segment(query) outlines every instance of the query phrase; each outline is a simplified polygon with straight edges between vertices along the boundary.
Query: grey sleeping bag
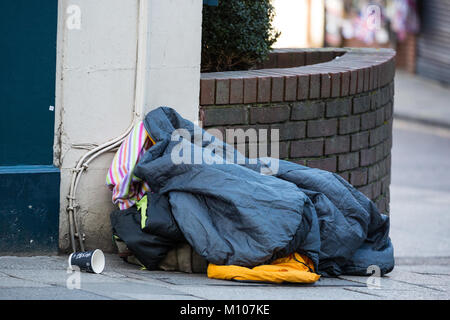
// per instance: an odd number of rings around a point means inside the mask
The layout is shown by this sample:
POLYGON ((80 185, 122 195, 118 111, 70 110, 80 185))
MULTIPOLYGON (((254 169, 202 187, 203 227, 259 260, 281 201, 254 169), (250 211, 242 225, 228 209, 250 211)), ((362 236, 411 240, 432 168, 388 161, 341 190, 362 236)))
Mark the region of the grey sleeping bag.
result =
POLYGON ((236 150, 226 149, 227 145, 202 130, 170 108, 161 107, 148 113, 144 121, 145 128, 155 143, 141 158, 135 169, 135 175, 145 180, 159 197, 166 197, 170 205, 160 209, 167 211, 167 215, 172 215, 187 242, 203 257, 209 262, 220 265, 237 265, 251 267, 269 262, 294 252, 305 254, 313 261, 317 272, 323 275, 353 274, 366 275, 369 266, 378 266, 383 275, 394 268, 393 248, 389 236, 389 217, 379 212, 373 202, 336 174, 280 160, 278 170, 269 175, 268 159, 261 159, 252 164, 247 158, 241 165, 234 163, 240 155, 236 150), (217 146, 221 146, 229 152, 220 155, 229 161, 223 164, 214 163, 210 164, 194 159, 197 154, 205 154, 205 160, 217 155, 218 147, 211 152, 211 140, 217 146), (191 163, 178 164, 174 161, 173 154, 191 158, 191 163), (199 134, 208 138, 199 140, 199 134))

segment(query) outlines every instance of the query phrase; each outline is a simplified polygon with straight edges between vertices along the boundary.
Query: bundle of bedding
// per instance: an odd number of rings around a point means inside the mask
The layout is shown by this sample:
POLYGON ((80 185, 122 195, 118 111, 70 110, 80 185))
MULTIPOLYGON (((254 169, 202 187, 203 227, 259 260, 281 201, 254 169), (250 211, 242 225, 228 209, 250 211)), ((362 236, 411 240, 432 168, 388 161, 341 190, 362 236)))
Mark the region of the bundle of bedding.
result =
POLYGON ((130 170, 135 180, 145 186, 145 191, 130 206, 111 212, 111 221, 114 235, 121 239, 147 269, 156 269, 170 250, 182 243, 188 243, 196 253, 209 263, 208 275, 216 278, 283 282, 315 282, 320 275, 335 276, 343 274, 366 275, 369 267, 376 266, 383 276, 394 268, 393 247, 389 237, 389 217, 378 210, 373 202, 337 174, 281 160, 268 158, 248 159, 227 144, 183 118, 173 108, 161 107, 148 113, 143 122, 146 134, 151 143, 141 152, 130 170), (277 160, 276 171, 270 164, 277 160), (286 277, 280 276, 285 271, 286 277))

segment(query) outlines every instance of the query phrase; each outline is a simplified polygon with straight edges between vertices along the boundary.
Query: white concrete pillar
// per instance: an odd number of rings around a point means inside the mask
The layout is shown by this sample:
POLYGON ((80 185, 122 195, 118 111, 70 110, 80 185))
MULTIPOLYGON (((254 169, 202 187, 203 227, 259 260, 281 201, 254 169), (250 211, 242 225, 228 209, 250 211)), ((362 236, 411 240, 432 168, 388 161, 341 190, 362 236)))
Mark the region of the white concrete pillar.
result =
MULTIPOLYGON (((161 105, 171 106, 186 118, 195 121, 198 114, 201 47, 201 22, 202 0, 59 0, 57 74, 55 116, 54 164, 61 168, 60 207, 60 249, 70 248, 68 230, 67 199, 73 168, 90 146, 101 144, 123 134, 133 121, 133 109, 135 105, 141 117, 147 112, 161 105)), ((114 208, 111 201, 111 193, 105 185, 106 174, 115 153, 109 152, 97 157, 82 176, 75 199, 79 206, 79 217, 86 235, 87 247, 97 247, 108 251, 112 249, 109 215, 114 208)))
POLYGON ((201 51, 202 0, 149 0, 148 11, 147 66, 147 78, 144 113, 162 105, 169 106, 175 109, 184 117, 192 121, 198 121, 198 115, 201 51))

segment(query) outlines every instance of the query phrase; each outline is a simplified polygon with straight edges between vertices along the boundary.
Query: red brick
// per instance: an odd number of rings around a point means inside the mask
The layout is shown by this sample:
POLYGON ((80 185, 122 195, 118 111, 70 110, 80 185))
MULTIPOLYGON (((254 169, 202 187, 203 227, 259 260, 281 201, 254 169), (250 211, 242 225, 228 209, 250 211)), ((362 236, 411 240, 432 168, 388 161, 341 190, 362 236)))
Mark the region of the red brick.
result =
POLYGON ((360 130, 360 116, 358 115, 354 115, 356 116, 352 116, 344 118, 340 118, 339 121, 339 134, 347 134, 356 132, 360 130))
POLYGON ((229 79, 217 79, 216 82, 216 104, 220 105, 221 104, 229 104, 230 87, 230 83, 229 79))
POLYGON ((285 93, 284 100, 287 101, 295 101, 297 98, 297 76, 287 76, 285 79, 285 93))
POLYGON ((370 94, 371 104, 371 110, 375 110, 381 107, 381 95, 380 90, 377 90, 370 94))
POLYGON ((357 151, 368 147, 369 145, 369 131, 367 131, 363 132, 357 133, 351 136, 351 151, 357 151))
POLYGON ((288 122, 280 124, 275 124, 271 126, 271 129, 278 129, 279 131, 279 139, 284 141, 285 140, 292 140, 301 139, 305 137, 306 135, 306 122, 304 121, 297 121, 295 122, 288 122))
POLYGON ((327 73, 321 75, 321 93, 320 97, 323 98, 329 98, 331 94, 331 76, 327 73))
POLYGON ((306 56, 305 61, 306 59, 306 65, 310 65, 320 63, 320 52, 316 51, 312 51, 310 52, 306 52, 306 56))
POLYGON ((327 138, 325 141, 325 155, 335 154, 349 152, 350 150, 350 136, 335 136, 337 137, 327 138))
POLYGON ((304 66, 306 62, 305 59, 306 57, 304 52, 295 52, 294 61, 294 66, 298 67, 300 66, 304 66))
MULTIPOLYGON (((264 125, 252 124, 250 125, 238 125, 228 126, 224 129, 227 130, 229 129, 233 130, 237 130, 242 129, 244 132, 250 129, 254 130, 253 129, 257 131, 257 135, 258 141, 263 142, 269 141, 270 129, 270 125, 264 125), (259 130, 266 130, 265 132, 266 134, 259 130)), ((223 132, 226 133, 226 131, 223 132)), ((225 138, 225 133, 224 136, 225 138)))
POLYGON ((382 184, 380 179, 372 184, 373 189, 372 190, 372 194, 373 198, 377 198, 378 197, 381 195, 381 188, 382 184))
POLYGON ((199 108, 199 115, 198 113, 199 117, 200 127, 203 127, 203 125, 205 117, 205 111, 203 107, 201 105, 199 108))
POLYGON ((391 167, 392 163, 391 154, 390 154, 385 158, 384 163, 385 161, 385 169, 386 171, 384 172, 391 172, 391 167))
POLYGON ((373 112, 361 114, 361 130, 366 130, 374 128, 376 125, 376 111, 373 112))
POLYGON ((299 100, 303 100, 308 99, 309 93, 309 84, 310 78, 309 80, 309 75, 300 75, 299 74, 297 84, 298 82, 297 99, 299 100))
POLYGON ((375 148, 375 150, 376 160, 377 162, 383 159, 384 157, 384 143, 380 143, 382 144, 378 144, 375 148))
POLYGON ((203 109, 204 115, 203 125, 207 127, 210 126, 220 126, 224 125, 245 124, 247 121, 247 108, 240 106, 233 107, 217 108, 216 107, 203 109))
POLYGON ((360 192, 364 194, 367 198, 372 199, 372 185, 365 185, 367 186, 359 187, 358 189, 360 192))
POLYGON ((259 123, 262 124, 276 123, 283 122, 289 119, 290 115, 290 110, 289 106, 270 106, 266 107, 250 107, 250 123, 253 124, 259 123))
POLYGON ((376 152, 375 148, 372 148, 368 149, 364 149, 360 151, 360 165, 363 166, 368 166, 374 164, 376 161, 376 152))
POLYGON ((258 81, 257 100, 258 103, 261 103, 270 102, 271 98, 271 78, 269 77, 259 77, 257 81, 258 81))
POLYGON ((362 186, 367 184, 367 169, 363 168, 364 169, 358 169, 350 172, 350 183, 354 186, 362 186))
POLYGON ((339 97, 341 93, 341 73, 337 72, 333 73, 331 73, 331 97, 334 98, 339 97))
POLYGON ((380 126, 370 131, 369 144, 370 146, 374 146, 380 143, 384 140, 385 131, 385 127, 384 126, 380 126))
POLYGON ((334 56, 334 52, 332 51, 320 51, 320 63, 328 62, 332 60, 333 60, 334 56))
POLYGON ((269 54, 267 60, 263 62, 263 67, 261 68, 266 69, 273 68, 277 68, 278 64, 277 60, 278 58, 278 54, 273 52, 269 54))
POLYGON ((350 72, 346 71, 348 72, 343 72, 341 75, 341 87, 340 96, 345 96, 349 95, 350 87, 350 72))
POLYGON ((381 87, 385 85, 386 75, 386 62, 381 62, 379 66, 379 87, 381 87))
POLYGON ((392 138, 388 138, 384 141, 383 146, 384 144, 383 156, 385 157, 389 155, 391 151, 392 147, 392 138))
POLYGON ((338 125, 337 119, 330 119, 328 120, 312 120, 308 121, 307 129, 307 133, 308 137, 318 137, 331 136, 336 134, 337 132, 337 123, 338 125))
POLYGON ((308 120, 320 118, 324 117, 325 103, 323 102, 318 102, 307 101, 303 102, 293 103, 291 118, 293 120, 308 120))
POLYGON ((358 114, 366 112, 370 110, 371 106, 371 100, 369 95, 360 95, 362 96, 357 96, 353 98, 353 112, 354 114, 358 114))
POLYGON ((314 157, 323 155, 323 149, 324 143, 322 139, 315 140, 304 140, 292 141, 291 144, 290 156, 294 158, 307 157, 314 157))
POLYGON ((382 197, 375 201, 375 204, 380 212, 386 214, 387 214, 387 201, 385 197, 382 197))
POLYGON ((395 58, 393 58, 389 61, 388 61, 387 78, 387 82, 386 84, 390 83, 393 79, 395 74, 395 58))
POLYGON ((306 164, 308 167, 315 168, 331 172, 336 172, 337 168, 337 161, 336 157, 329 157, 327 158, 311 159, 306 161, 306 164))
POLYGON ((379 69, 380 71, 379 65, 375 65, 377 66, 374 66, 373 71, 374 75, 373 84, 373 89, 379 88, 379 69))
POLYGON ((244 78, 244 103, 253 103, 257 102, 257 79, 255 78, 244 78))
POLYGON ((376 110, 376 126, 381 126, 384 122, 385 121, 384 108, 378 108, 380 109, 376 110))
POLYGON ((392 97, 390 93, 390 87, 388 86, 386 86, 379 91, 381 91, 380 104, 383 105, 387 104, 390 100, 391 102, 392 97))
POLYGON ((295 66, 294 63, 295 57, 293 52, 278 52, 277 55, 278 55, 277 59, 278 59, 277 63, 277 67, 280 68, 291 68, 295 66))
POLYGON ((201 79, 200 82, 200 105, 211 105, 215 104, 215 79, 201 79))
POLYGON ((284 80, 285 80, 283 76, 278 76, 280 77, 272 77, 272 82, 271 101, 274 102, 282 102, 284 97, 284 80))
MULTIPOLYGON (((280 141, 279 144, 279 159, 285 159, 289 157, 289 141, 280 141)), ((273 157, 273 155, 270 156, 273 157)), ((271 151, 271 148, 270 149, 271 151)))
POLYGON ((381 179, 382 185, 382 194, 386 194, 389 193, 390 179, 390 175, 388 175, 386 176, 381 179))
POLYGON ((357 77, 358 81, 357 86, 357 93, 362 93, 364 90, 364 71, 363 69, 359 69, 358 71, 358 75, 357 77))
POLYGON ((385 121, 387 121, 391 119, 392 118, 393 110, 393 103, 391 102, 387 104, 384 109, 385 109, 385 121))
POLYGON ((383 176, 382 171, 383 168, 381 167, 379 163, 369 167, 368 170, 368 181, 369 183, 373 182, 377 180, 383 176))
POLYGON ((390 98, 394 97, 395 93, 395 82, 393 81, 389 84, 390 92, 389 94, 390 98))
POLYGON ((351 169, 357 168, 359 165, 359 154, 360 153, 356 152, 355 153, 351 153, 340 155, 338 157, 338 170, 341 171, 345 171, 351 169))
POLYGON ((230 104, 239 104, 243 103, 243 100, 244 82, 242 78, 238 78, 234 79, 230 79, 230 104))
POLYGON ((374 69, 375 68, 371 67, 369 69, 369 86, 368 90, 373 90, 374 88, 374 69))
POLYGON ((370 87, 370 68, 365 68, 364 71, 364 91, 369 91, 370 87))
POLYGON ((352 70, 350 73, 350 81, 349 94, 352 95, 356 94, 357 93, 358 79, 358 71, 356 70, 352 70))
POLYGON ((332 100, 327 102, 326 105, 326 117, 335 117, 346 116, 350 114, 351 112, 352 107, 352 103, 351 99, 347 98, 340 98, 338 99, 332 100))
POLYGON ((321 75, 319 74, 311 74, 310 77, 310 89, 309 98, 312 99, 320 98, 321 90, 320 88, 321 84, 321 75))

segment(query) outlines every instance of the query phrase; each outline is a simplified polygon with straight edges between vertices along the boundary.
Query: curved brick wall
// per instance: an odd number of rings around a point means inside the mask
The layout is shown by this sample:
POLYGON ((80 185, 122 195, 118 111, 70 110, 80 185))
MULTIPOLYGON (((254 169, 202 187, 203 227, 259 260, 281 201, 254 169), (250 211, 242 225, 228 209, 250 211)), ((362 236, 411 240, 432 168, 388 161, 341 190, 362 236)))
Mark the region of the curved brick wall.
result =
POLYGON ((267 62, 259 70, 210 73, 203 73, 201 77, 200 106, 200 119, 205 129, 216 128, 223 130, 227 128, 276 128, 280 130, 280 158, 304 165, 338 173, 374 201, 382 212, 389 213, 389 191, 391 163, 393 100, 394 91, 393 84, 395 69, 395 51, 388 49, 288 49, 274 51, 267 62))

